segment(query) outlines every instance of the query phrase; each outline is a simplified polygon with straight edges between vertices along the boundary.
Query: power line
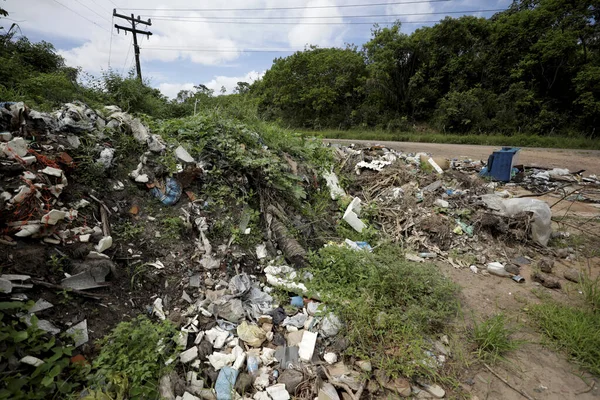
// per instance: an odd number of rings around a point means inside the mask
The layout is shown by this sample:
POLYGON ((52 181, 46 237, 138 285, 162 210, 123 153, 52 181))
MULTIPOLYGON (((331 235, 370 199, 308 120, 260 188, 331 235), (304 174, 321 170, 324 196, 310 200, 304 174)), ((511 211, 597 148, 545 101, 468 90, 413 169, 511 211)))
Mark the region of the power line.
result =
POLYGON ((127 62, 129 55, 129 54, 131 50, 131 43, 133 40, 133 38, 132 38, 129 47, 128 45, 128 50, 126 56, 125 61, 121 70, 121 75, 125 74, 124 73, 127 62))
POLYGON ((114 1, 110 0, 107 0, 115 6, 115 7, 119 8, 119 7, 114 1))
POLYGON ((432 21, 358 21, 336 22, 293 22, 295 21, 287 22, 274 22, 260 21, 256 22, 250 21, 232 21, 210 20, 175 20, 154 18, 156 20, 199 23, 220 24, 256 25, 372 25, 377 24, 384 25, 395 24, 396 22, 400 22, 403 24, 418 24, 439 23, 439 20, 432 21))
POLYGON ((158 8, 124 8, 120 10, 139 11, 168 11, 179 12, 202 11, 261 11, 284 10, 320 9, 335 8, 342 8, 365 7, 409 4, 426 3, 447 2, 453 0, 413 0, 411 1, 364 4, 333 5, 311 6, 274 7, 248 8, 174 8, 170 9, 158 8))
POLYGON ((86 8, 91 11, 98 16, 108 22, 111 22, 107 18, 97 12, 90 7, 85 4, 79 0, 76 0, 77 2, 86 8))
POLYGON ((431 12, 417 13, 384 14, 358 15, 321 16, 267 16, 263 17, 243 16, 172 16, 164 15, 152 16, 153 19, 159 19, 170 18, 173 20, 194 20, 198 18, 210 20, 221 20, 225 19, 230 20, 269 20, 274 19, 278 20, 313 19, 349 18, 368 18, 413 16, 436 15, 459 14, 466 14, 488 12, 494 12, 505 11, 505 9, 488 9, 484 10, 474 10, 452 11, 431 12))
POLYGON ((112 11, 105 8, 98 3, 94 0, 89 0, 93 3, 100 9, 103 11, 101 12, 110 12, 112 11))
POLYGON ((74 13, 79 16, 83 18, 89 22, 106 31, 109 32, 107 29, 97 24, 97 23, 81 14, 67 6, 61 3, 57 0, 51 0, 58 4, 74 13))

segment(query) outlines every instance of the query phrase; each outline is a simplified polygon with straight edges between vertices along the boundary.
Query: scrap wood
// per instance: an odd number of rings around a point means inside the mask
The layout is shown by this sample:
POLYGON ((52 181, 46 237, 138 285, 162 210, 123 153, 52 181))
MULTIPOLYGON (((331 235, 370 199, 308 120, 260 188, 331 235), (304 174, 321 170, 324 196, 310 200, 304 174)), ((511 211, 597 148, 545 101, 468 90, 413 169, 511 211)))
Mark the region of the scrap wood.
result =
POLYGON ((103 294, 93 294, 85 292, 80 290, 62 287, 62 286, 43 281, 34 279, 32 279, 31 282, 37 285, 47 287, 47 288, 59 290, 85 297, 100 301, 107 296, 103 294))
POLYGON ((523 396, 529 400, 535 400, 525 392, 515 387, 493 370, 485 363, 482 364, 494 375, 509 387, 523 396))

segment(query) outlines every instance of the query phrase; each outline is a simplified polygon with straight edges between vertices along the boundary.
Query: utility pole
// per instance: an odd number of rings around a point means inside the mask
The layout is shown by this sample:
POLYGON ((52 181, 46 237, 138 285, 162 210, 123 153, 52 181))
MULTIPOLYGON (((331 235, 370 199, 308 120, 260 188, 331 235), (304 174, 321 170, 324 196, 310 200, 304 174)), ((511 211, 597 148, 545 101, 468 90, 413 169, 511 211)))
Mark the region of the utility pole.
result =
POLYGON ((119 30, 123 30, 127 32, 131 32, 133 35, 133 43, 135 56, 137 76, 140 81, 142 80, 141 68, 139 55, 140 55, 139 47, 137 41, 137 34, 142 34, 148 37, 153 33, 148 31, 143 31, 136 29, 136 24, 143 24, 148 26, 152 26, 151 20, 145 21, 141 20, 139 15, 136 20, 133 12, 130 17, 116 13, 116 9, 113 9, 113 17, 121 18, 131 22, 131 28, 122 26, 115 24, 115 29, 116 27, 119 34, 119 30))

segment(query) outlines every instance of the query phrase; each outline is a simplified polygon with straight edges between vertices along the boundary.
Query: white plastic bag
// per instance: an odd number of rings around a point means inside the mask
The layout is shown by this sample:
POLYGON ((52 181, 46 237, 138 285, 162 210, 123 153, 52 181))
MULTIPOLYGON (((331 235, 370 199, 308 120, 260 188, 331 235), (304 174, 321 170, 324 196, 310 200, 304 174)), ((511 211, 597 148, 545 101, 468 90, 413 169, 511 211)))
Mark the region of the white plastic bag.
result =
POLYGON ((506 215, 511 217, 522 212, 533 212, 532 236, 533 240, 543 246, 546 246, 552 233, 551 222, 552 213, 548 204, 540 200, 524 198, 514 198, 512 199, 507 199, 502 201, 503 210, 506 215))

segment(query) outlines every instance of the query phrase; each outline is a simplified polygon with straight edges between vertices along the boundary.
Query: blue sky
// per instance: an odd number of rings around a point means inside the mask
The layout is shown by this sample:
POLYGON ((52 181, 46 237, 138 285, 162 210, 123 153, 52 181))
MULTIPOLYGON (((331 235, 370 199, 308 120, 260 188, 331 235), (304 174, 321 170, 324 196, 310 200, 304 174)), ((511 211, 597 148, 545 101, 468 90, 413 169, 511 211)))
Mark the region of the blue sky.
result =
MULTIPOLYGON (((68 65, 79 67, 95 76, 110 67, 120 73, 127 73, 134 65, 131 34, 118 33, 112 27, 114 23, 125 25, 126 21, 112 18, 112 9, 116 8, 119 13, 141 15, 142 19, 152 18, 152 26, 147 29, 154 34, 148 39, 140 37, 142 70, 144 77, 168 96, 173 97, 180 89, 190 89, 193 85, 202 83, 218 92, 223 85, 229 94, 238 80, 251 81, 260 77, 271 65, 274 58, 288 55, 292 52, 261 52, 267 50, 286 50, 301 49, 310 44, 322 46, 342 46, 346 43, 362 44, 370 39, 371 25, 347 24, 351 22, 391 21, 398 19, 405 22, 402 30, 408 34, 421 26, 428 26, 447 15, 458 17, 465 11, 500 9, 507 8, 511 0, 453 0, 443 1, 401 0, 232 0, 225 2, 214 0, 7 0, 2 4, 10 13, 9 18, 18 22, 23 34, 33 41, 45 40, 51 42, 65 58, 68 65), (368 7, 346 7, 354 4, 387 4, 368 7), (272 10, 280 7, 323 7, 283 10, 272 10), (227 8, 236 10, 204 11, 208 8, 227 8), (264 10, 238 10, 260 7, 264 10), (260 24, 248 24, 242 22, 260 22, 260 24), (183 8, 195 11, 176 11, 183 8)), ((493 12, 470 12, 465 14, 489 17, 493 12)))

